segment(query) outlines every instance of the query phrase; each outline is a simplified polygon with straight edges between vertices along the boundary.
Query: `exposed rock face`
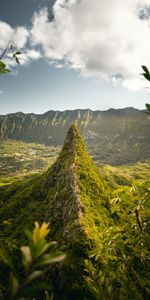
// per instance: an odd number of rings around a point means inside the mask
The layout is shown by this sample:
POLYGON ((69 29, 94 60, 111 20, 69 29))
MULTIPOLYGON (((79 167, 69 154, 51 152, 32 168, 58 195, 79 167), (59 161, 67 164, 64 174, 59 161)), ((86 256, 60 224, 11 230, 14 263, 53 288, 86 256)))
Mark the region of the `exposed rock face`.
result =
POLYGON ((100 164, 106 163, 115 164, 122 164, 133 163, 137 161, 142 161, 146 159, 150 159, 150 136, 149 132, 150 116, 143 111, 142 111, 133 108, 117 109, 112 109, 105 111, 78 110, 59 112, 61 111, 50 111, 42 115, 17 113, 4 116, 0 116, 0 138, 7 138, 21 140, 29 142, 36 142, 48 145, 62 145, 63 143, 68 129, 73 122, 78 126, 84 138, 88 148, 88 150, 93 159, 100 164))

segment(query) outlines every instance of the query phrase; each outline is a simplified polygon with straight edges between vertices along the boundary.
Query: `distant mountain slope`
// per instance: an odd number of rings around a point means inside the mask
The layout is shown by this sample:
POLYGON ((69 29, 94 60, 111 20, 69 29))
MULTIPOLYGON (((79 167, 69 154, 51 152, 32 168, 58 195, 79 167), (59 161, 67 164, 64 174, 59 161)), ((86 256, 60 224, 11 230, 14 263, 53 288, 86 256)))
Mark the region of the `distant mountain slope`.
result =
POLYGON ((0 138, 3 139, 7 138, 32 142, 42 143, 46 145, 62 145, 64 141, 66 133, 72 122, 75 122, 79 128, 85 140, 89 152, 92 157, 97 163, 102 164, 108 163, 111 164, 122 164, 133 163, 137 161, 142 161, 150 158, 150 135, 149 131, 150 127, 150 116, 143 111, 132 108, 126 108, 124 109, 110 109, 107 111, 92 111, 88 109, 82 110, 76 110, 60 112, 61 111, 50 111, 42 115, 30 114, 24 114, 20 112, 4 116, 0 116, 0 138))

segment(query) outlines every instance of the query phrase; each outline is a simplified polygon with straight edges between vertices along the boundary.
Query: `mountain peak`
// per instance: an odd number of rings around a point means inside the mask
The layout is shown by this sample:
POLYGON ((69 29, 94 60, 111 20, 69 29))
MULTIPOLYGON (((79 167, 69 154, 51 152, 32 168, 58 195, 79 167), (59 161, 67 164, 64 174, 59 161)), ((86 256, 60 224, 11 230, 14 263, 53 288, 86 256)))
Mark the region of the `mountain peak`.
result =
MULTIPOLYGON (((100 238, 105 229, 110 226, 108 205, 109 193, 109 189, 104 179, 100 176, 99 171, 87 152, 82 138, 76 125, 72 124, 68 131, 62 150, 58 159, 54 165, 49 171, 49 182, 47 182, 49 187, 48 196, 46 200, 48 204, 48 210, 47 221, 50 221, 52 237, 57 240, 66 245, 66 249, 68 257, 67 260, 68 265, 64 265, 63 274, 70 274, 66 284, 63 288, 65 290, 73 290, 75 285, 76 287, 78 296, 81 287, 84 289, 82 284, 83 280, 82 274, 85 267, 81 258, 86 258, 88 251, 94 247, 100 247, 100 238), (72 276, 78 280, 75 283, 72 279, 72 276), (71 283, 74 282, 74 287, 71 283)), ((76 298, 72 298, 72 294, 68 294, 67 299, 78 299, 76 298)), ((84 297, 84 292, 81 298, 82 300, 84 297)))
POLYGON ((72 123, 72 124, 69 129, 67 133, 67 134, 64 144, 63 148, 66 148, 68 146, 74 146, 74 148, 76 144, 80 139, 81 141, 81 137, 78 129, 76 125, 74 124, 76 123, 72 123))
MULTIPOLYGON (((63 230, 63 239, 71 241, 74 232, 78 233, 78 237, 83 235, 88 236, 89 239, 93 239, 93 232, 98 232, 99 228, 98 221, 90 223, 90 217, 97 219, 98 213, 107 214, 107 202, 104 190, 109 190, 104 179, 102 179, 96 166, 87 152, 82 138, 76 125, 72 124, 68 131, 62 150, 57 161, 49 171, 49 182, 48 184, 51 190, 50 194, 54 195, 53 200, 50 195, 49 201, 51 210, 53 213, 53 217, 51 218, 54 237, 61 239, 63 230), (61 219, 63 225, 59 229, 55 230, 55 220, 61 219)), ((105 226, 105 222, 100 224, 105 226)))
POLYGON ((86 154, 87 154, 85 146, 83 140, 77 127, 75 124, 76 123, 72 123, 67 133, 66 140, 65 138, 64 144, 62 148, 59 158, 61 161, 61 163, 62 165, 64 160, 65 164, 68 162, 69 164, 77 162, 76 161, 76 159, 80 152, 86 152, 86 154))

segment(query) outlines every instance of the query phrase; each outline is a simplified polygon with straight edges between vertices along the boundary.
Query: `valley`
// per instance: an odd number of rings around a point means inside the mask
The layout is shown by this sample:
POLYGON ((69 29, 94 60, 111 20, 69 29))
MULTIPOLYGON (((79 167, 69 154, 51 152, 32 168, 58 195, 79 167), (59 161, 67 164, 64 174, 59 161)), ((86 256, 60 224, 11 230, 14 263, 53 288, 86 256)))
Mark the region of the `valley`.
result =
POLYGON ((94 161, 99 165, 109 164, 112 165, 119 165, 132 164, 140 161, 142 162, 150 159, 150 139, 149 128, 150 116, 145 111, 132 108, 116 109, 110 109, 106 111, 93 111, 88 109, 82 110, 54 111, 49 111, 41 115, 31 114, 25 114, 20 112, 12 114, 4 115, 0 115, 0 139, 10 139, 19 140, 30 143, 42 144, 53 147, 62 146, 69 127, 70 127, 72 123, 75 123, 79 129, 83 137, 89 153, 94 161))
MULTIPOLYGON (((2 139, 0 145, 0 186, 11 183, 15 181, 20 178, 28 177, 29 178, 38 173, 41 173, 47 170, 56 160, 61 150, 62 146, 46 146, 42 144, 30 143, 14 140, 2 139)), ((98 160, 94 160, 96 164, 99 169, 100 174, 108 181, 115 185, 130 185, 136 180, 142 181, 143 180, 150 179, 150 161, 148 160, 142 163, 138 162, 133 164, 118 166, 113 166, 106 164, 99 166, 98 160)))
POLYGON ((31 176, 34 174, 45 171, 49 167, 54 163, 60 151, 61 147, 47 146, 40 144, 32 143, 28 143, 20 141, 4 139, 0 141, 0 185, 6 184, 25 176, 31 176))

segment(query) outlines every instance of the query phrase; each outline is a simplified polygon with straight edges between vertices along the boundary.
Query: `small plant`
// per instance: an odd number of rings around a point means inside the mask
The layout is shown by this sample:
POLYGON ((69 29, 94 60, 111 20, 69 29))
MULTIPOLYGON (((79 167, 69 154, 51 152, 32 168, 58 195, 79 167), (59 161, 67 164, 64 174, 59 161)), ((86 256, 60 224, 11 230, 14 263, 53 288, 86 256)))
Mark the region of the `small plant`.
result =
POLYGON ((35 299, 35 292, 40 291, 46 290, 45 295, 47 299, 51 299, 49 296, 47 291, 51 290, 50 283, 46 282, 43 278, 43 276, 47 271, 50 264, 55 263, 61 262, 65 258, 65 254, 59 251, 56 247, 57 243, 53 241, 49 242, 45 239, 49 232, 48 226, 49 224, 44 222, 40 227, 39 222, 35 222, 35 227, 32 233, 26 229, 26 234, 28 239, 29 245, 27 246, 21 246, 21 260, 19 263, 19 267, 20 271, 16 270, 14 261, 11 257, 3 247, 1 247, 0 252, 0 256, 2 260, 11 270, 10 275, 9 286, 5 296, 6 296, 6 299, 16 300, 23 299, 35 299))
MULTIPOLYGON (((143 74, 142 72, 142 74, 146 80, 148 80, 150 83, 150 72, 146 66, 142 66, 142 68, 144 72, 143 74)), ((146 103, 146 105, 145 105, 147 109, 147 110, 150 114, 150 104, 146 103)))
POLYGON ((11 72, 10 70, 6 68, 6 64, 1 60, 0 61, 0 74, 7 74, 11 72))
POLYGON ((6 66, 5 62, 2 60, 3 58, 7 53, 8 52, 12 52, 13 54, 12 53, 13 60, 14 58, 17 64, 21 63, 19 61, 18 55, 21 55, 21 52, 20 51, 16 51, 16 48, 12 45, 9 46, 9 42, 8 44, 0 56, 0 74, 7 74, 11 73, 11 69, 10 71, 6 66))

